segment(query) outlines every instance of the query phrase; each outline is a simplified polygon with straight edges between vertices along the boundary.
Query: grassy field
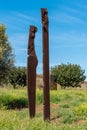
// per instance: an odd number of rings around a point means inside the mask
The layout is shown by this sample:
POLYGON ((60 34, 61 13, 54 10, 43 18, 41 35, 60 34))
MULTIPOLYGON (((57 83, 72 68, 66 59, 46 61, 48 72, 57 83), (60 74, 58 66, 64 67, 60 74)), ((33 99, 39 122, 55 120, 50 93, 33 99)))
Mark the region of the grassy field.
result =
POLYGON ((50 123, 46 122, 43 121, 43 95, 42 90, 37 90, 37 95, 36 104, 37 102, 36 109, 36 116, 35 118, 31 120, 28 115, 29 115, 27 105, 28 98, 27 100, 27 90, 25 89, 20 89, 15 90, 11 89, 4 89, 0 88, 0 130, 87 130, 87 90, 80 89, 64 90, 51 91, 50 93, 51 111, 51 118, 50 123))

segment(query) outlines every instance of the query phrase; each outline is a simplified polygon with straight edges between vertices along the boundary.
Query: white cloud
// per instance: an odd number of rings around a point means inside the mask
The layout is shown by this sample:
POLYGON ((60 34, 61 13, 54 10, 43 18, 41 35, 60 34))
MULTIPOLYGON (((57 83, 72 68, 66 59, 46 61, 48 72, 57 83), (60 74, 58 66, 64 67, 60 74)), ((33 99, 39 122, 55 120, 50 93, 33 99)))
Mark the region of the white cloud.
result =
POLYGON ((24 14, 25 13, 16 12, 12 12, 16 17, 24 21, 25 20, 27 20, 29 23, 29 21, 33 21, 37 22, 37 19, 28 15, 24 14))
POLYGON ((26 31, 24 30, 29 29, 29 25, 34 24, 36 25, 38 23, 38 19, 34 17, 33 17, 30 15, 28 15, 24 13, 13 11, 9 11, 11 12, 6 12, 0 13, 1 14, 0 17, 0 24, 3 24, 1 23, 5 24, 8 30, 14 31, 18 32, 16 31, 26 31))
POLYGON ((51 45, 50 43, 51 47, 55 48, 64 47, 87 47, 87 33, 83 33, 79 32, 81 33, 75 32, 68 32, 64 33, 64 32, 59 33, 59 32, 51 36, 50 37, 50 41, 51 45), (55 42, 55 47, 54 45, 55 42))
POLYGON ((75 24, 79 23, 82 24, 86 24, 86 21, 80 17, 72 15, 73 14, 63 13, 65 12, 61 13, 58 13, 58 14, 51 17, 50 16, 50 20, 51 20, 54 22, 64 23, 71 24, 77 23, 75 24))

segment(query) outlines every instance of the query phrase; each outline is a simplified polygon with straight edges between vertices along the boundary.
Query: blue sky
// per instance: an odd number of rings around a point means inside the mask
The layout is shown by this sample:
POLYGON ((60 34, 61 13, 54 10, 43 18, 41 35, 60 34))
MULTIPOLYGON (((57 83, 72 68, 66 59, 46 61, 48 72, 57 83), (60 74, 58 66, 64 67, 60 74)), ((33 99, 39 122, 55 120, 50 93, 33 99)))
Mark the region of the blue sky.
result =
POLYGON ((8 0, 1 0, 0 3, 0 24, 5 24, 7 29, 6 33, 7 33, 9 41, 11 44, 14 50, 15 56, 15 65, 20 66, 26 66, 27 62, 27 47, 28 39, 29 27, 30 25, 34 25, 38 27, 38 32, 36 33, 35 42, 35 46, 36 52, 38 59, 39 63, 38 61, 37 73, 42 73, 42 33, 41 35, 42 29, 40 9, 41 8, 48 8, 49 26, 49 40, 50 60, 50 67, 53 66, 63 63, 67 63, 78 64, 83 68, 81 69, 85 69, 87 76, 87 0, 35 0, 14 0, 16 1, 8 0))

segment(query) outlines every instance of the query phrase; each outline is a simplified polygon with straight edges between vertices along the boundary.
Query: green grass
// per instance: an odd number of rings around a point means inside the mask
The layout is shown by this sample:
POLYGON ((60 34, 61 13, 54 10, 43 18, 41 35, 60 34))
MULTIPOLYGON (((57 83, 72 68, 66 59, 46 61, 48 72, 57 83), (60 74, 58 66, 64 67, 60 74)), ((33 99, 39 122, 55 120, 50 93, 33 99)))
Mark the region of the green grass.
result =
POLYGON ((37 117, 31 120, 28 117, 28 110, 26 109, 24 109, 20 111, 8 110, 9 111, 1 110, 0 113, 0 130, 87 130, 87 122, 81 122, 80 124, 74 123, 70 124, 69 122, 68 124, 59 122, 59 121, 55 123, 50 122, 52 123, 44 122, 42 118, 43 117, 37 117))
POLYGON ((29 106, 27 105, 28 103, 27 104, 28 101, 27 96, 27 92, 23 89, 19 90, 9 89, 10 90, 6 89, 0 89, 0 108, 5 109, 3 108, 8 109, 21 108, 29 106))
POLYGON ((18 90, 10 89, 4 89, 0 88, 0 130, 87 130, 87 90, 83 90, 79 89, 80 90, 75 89, 71 90, 62 90, 52 91, 50 92, 51 112, 51 119, 50 123, 46 122, 43 121, 43 112, 42 108, 43 98, 43 94, 42 90, 37 90, 37 99, 36 97, 37 107, 36 116, 33 120, 29 119, 29 115, 27 105, 28 107, 27 90, 25 89, 16 89, 18 90), (17 109, 19 108, 24 108, 22 109, 17 109))

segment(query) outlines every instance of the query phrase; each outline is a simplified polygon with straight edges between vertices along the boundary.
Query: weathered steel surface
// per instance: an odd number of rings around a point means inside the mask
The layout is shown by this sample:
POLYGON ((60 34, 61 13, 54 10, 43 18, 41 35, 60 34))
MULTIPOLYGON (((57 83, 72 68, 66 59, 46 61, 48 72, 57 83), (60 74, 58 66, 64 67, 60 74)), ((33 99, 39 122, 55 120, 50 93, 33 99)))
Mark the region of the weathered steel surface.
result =
POLYGON ((44 96, 44 105, 43 103, 44 107, 44 120, 50 120, 50 99, 49 84, 49 36, 48 23, 49 25, 48 16, 48 10, 44 8, 41 9, 42 24, 42 30, 43 44, 43 82, 44 96))
POLYGON ((28 42, 28 52, 27 67, 27 74, 28 88, 28 96, 29 104, 28 102, 29 106, 29 113, 31 118, 33 118, 35 115, 35 111, 36 97, 36 69, 38 62, 37 57, 35 51, 34 42, 35 34, 37 31, 37 27, 33 26, 30 26, 30 30, 28 42))

